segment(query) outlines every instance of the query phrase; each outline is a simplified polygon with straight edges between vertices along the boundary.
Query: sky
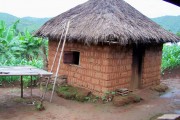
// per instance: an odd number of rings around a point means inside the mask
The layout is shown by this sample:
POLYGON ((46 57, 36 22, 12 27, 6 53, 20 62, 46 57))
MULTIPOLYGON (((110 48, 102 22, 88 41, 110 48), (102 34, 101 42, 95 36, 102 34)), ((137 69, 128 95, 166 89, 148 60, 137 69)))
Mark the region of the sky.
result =
MULTIPOLYGON (((14 15, 18 17, 26 17, 28 16, 40 18, 45 17, 53 17, 58 15, 74 7, 87 1, 89 0, 0 0, 0 12, 3 12, 8 13, 14 15)), ((132 6, 134 7, 142 13, 150 18, 153 18, 167 15, 171 15, 175 16, 180 15, 180 7, 174 5, 163 1, 161 0, 124 0, 127 2, 132 6)))

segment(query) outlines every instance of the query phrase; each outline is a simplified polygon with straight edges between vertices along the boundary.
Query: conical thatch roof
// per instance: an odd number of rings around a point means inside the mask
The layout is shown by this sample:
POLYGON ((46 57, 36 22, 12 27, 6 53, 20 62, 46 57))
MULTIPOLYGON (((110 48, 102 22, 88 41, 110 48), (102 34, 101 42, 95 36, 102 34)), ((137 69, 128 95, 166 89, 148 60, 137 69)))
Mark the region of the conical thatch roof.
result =
POLYGON ((39 36, 47 37, 55 39, 59 39, 64 25, 68 20, 71 20, 68 36, 68 41, 77 41, 89 44, 93 43, 97 44, 99 42, 117 42, 122 45, 134 43, 155 43, 174 42, 178 42, 178 37, 171 33, 165 30, 145 16, 138 11, 123 0, 89 0, 89 1, 74 8, 70 9, 70 10, 55 17, 45 23, 35 34, 39 36))

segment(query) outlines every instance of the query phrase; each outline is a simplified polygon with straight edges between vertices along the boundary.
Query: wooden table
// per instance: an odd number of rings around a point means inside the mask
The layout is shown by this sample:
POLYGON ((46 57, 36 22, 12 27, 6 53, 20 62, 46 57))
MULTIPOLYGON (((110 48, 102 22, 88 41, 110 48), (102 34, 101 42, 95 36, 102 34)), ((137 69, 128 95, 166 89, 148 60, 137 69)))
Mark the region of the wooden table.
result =
POLYGON ((31 97, 32 95, 32 76, 38 76, 42 78, 43 77, 51 77, 52 73, 50 72, 44 71, 46 70, 41 69, 31 66, 8 66, 4 67, 0 67, 0 76, 20 76, 21 84, 21 98, 23 98, 23 76, 31 76, 31 97))

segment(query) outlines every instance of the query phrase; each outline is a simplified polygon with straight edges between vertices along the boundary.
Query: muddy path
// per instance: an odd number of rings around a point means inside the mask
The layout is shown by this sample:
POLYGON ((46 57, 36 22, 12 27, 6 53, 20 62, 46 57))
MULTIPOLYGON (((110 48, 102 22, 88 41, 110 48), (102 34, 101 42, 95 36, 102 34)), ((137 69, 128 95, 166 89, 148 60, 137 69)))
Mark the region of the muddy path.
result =
MULTIPOLYGON (((89 103, 82 103, 61 98, 54 94, 53 102, 49 103, 48 101, 50 97, 50 92, 46 96, 46 100, 44 103, 46 110, 40 112, 35 110, 34 106, 19 101, 20 89, 16 87, 12 88, 0 88, 0 120, 94 120, 132 120, 149 120, 152 116, 163 113, 180 113, 180 79, 178 78, 174 79, 170 79, 162 80, 161 82, 169 86, 170 88, 166 93, 160 96, 160 94, 147 89, 140 90, 135 92, 138 94, 144 99, 142 102, 121 107, 116 107, 112 105, 112 103, 105 104, 89 103)), ((41 95, 41 91, 38 89, 33 89, 33 97, 35 98, 41 95)), ((30 93, 30 89, 26 89, 24 94, 25 98, 29 97, 30 93)))

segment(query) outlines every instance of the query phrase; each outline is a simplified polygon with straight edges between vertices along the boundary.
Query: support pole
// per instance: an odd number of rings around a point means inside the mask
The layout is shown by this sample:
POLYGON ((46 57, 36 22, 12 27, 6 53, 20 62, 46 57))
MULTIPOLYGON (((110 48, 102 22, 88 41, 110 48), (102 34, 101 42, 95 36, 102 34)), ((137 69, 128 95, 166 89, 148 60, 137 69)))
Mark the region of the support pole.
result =
POLYGON ((64 39, 62 48, 60 53, 60 57, 58 62, 58 66, 56 72, 54 80, 53 89, 51 94, 50 103, 52 101, 53 93, 54 95, 55 86, 57 79, 57 78, 59 71, 61 60, 64 49, 65 44, 67 35, 69 29, 70 21, 68 21, 67 26, 67 27, 64 39))
POLYGON ((21 82, 21 98, 23 98, 23 76, 20 76, 21 82))

